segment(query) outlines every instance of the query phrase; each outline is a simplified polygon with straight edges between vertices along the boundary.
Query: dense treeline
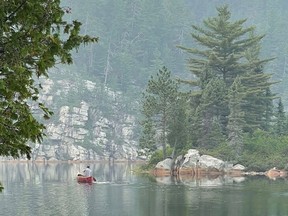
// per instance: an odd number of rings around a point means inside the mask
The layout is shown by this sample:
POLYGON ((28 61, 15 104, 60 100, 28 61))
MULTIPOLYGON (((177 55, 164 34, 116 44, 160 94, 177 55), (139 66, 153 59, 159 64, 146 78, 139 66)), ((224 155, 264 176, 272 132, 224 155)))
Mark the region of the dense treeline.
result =
POLYGON ((71 16, 79 18, 83 23, 85 33, 93 34, 97 32, 100 37, 100 43, 96 46, 92 44, 79 55, 76 54, 76 66, 83 76, 88 76, 113 89, 122 91, 133 101, 138 101, 139 95, 148 84, 144 97, 148 105, 158 105, 156 110, 143 109, 142 112, 146 118, 142 123, 142 135, 140 139, 140 144, 154 151, 160 144, 168 155, 173 147, 178 152, 186 148, 193 147, 206 149, 225 158, 235 158, 239 161, 250 161, 248 156, 253 153, 253 157, 257 158, 254 152, 277 163, 283 162, 285 144, 280 147, 276 144, 283 143, 287 129, 287 122, 284 108, 287 104, 287 96, 285 92, 287 80, 287 45, 286 38, 287 30, 285 21, 288 15, 285 11, 288 3, 282 0, 257 0, 253 1, 245 0, 239 4, 232 0, 202 0, 169 2, 165 0, 155 1, 128 0, 124 1, 109 0, 97 1, 73 2, 66 0, 63 4, 71 5, 72 11, 71 16), (215 8, 228 3, 233 16, 228 21, 235 24, 227 29, 235 31, 234 38, 238 40, 237 44, 226 43, 224 38, 219 42, 217 36, 205 35, 208 31, 213 30, 214 20, 209 25, 209 17, 218 17, 215 8), (175 89, 180 93, 168 107, 159 108, 169 101, 157 101, 166 98, 161 95, 153 95, 155 83, 160 82, 163 86, 166 79, 168 88, 175 89), (236 55, 230 55, 229 61, 224 62, 220 59, 226 55, 225 50, 213 50, 211 47, 214 42, 218 42, 220 46, 232 46, 236 55), (208 28, 203 29, 202 20, 207 20, 208 28), (264 142, 263 136, 269 136, 269 143, 264 142), (205 71, 201 70, 203 64, 208 66, 205 71), (245 36, 246 41, 242 41, 241 35, 245 36), (219 60, 222 65, 218 69, 219 60), (187 74, 187 68, 192 72, 187 74), (250 144, 252 139, 255 145, 250 144))
POLYGON ((6 1, 1 5, 0 72, 1 107, 0 154, 18 157, 23 154, 30 156, 31 148, 26 145, 26 141, 41 142, 46 126, 35 118, 30 102, 42 110, 45 119, 53 114, 43 104, 38 102, 38 95, 41 90, 41 84, 38 78, 42 76, 48 76, 48 69, 59 63, 72 63, 71 51, 78 47, 81 54, 74 53, 76 69, 81 75, 125 94, 129 100, 127 104, 138 99, 140 94, 148 83, 143 99, 142 113, 144 117, 140 145, 154 151, 161 145, 164 157, 169 155, 172 148, 178 154, 185 149, 195 147, 230 160, 234 160, 261 169, 265 166, 271 165, 284 167, 288 162, 284 159, 287 155, 288 125, 284 107, 288 104, 285 92, 288 80, 287 71, 288 62, 286 37, 287 33, 287 0, 245 0, 238 4, 233 0, 180 0, 176 1, 158 0, 147 1, 137 0, 119 1, 115 0, 83 1, 58 0, 49 3, 24 1, 6 1), (89 43, 99 40, 88 35, 100 36, 100 44, 89 43), (218 7, 228 2, 233 17, 227 7, 218 7), (90 44, 86 47, 80 47, 82 43, 90 44), (190 74, 187 73, 187 64, 190 74))
POLYGON ((176 73, 182 73, 185 67, 183 55, 180 50, 176 50, 176 46, 183 43, 189 28, 190 16, 185 6, 185 2, 182 0, 176 2, 160 1, 148 1, 134 0, 124 1, 107 0, 95 2, 91 1, 69 3, 73 6, 72 10, 73 16, 79 16, 86 28, 85 31, 90 34, 97 32, 101 41, 96 45, 92 45, 78 56, 75 62, 82 74, 101 81, 102 84, 114 89, 119 90, 127 94, 132 94, 131 102, 140 93, 145 86, 151 74, 155 73, 161 67, 165 65, 170 68, 176 73), (85 16, 81 13, 77 14, 77 11, 86 11, 85 16))
MULTIPOLYGON (((151 77, 143 97, 143 107, 142 112, 144 116, 143 125, 143 130, 141 146, 148 149, 155 150, 155 143, 161 143, 163 151, 163 158, 167 157, 166 147, 167 143, 178 154, 185 149, 196 148, 218 154, 223 158, 235 161, 241 161, 246 165, 260 169, 266 166, 268 162, 258 161, 248 164, 250 153, 255 159, 255 152, 270 148, 266 142, 259 143, 262 149, 257 149, 257 141, 254 149, 248 144, 261 134, 269 139, 284 136, 287 129, 287 122, 285 118, 284 108, 280 98, 276 109, 273 104, 273 100, 277 99, 276 95, 272 93, 271 88, 276 83, 271 81, 271 75, 265 72, 265 65, 274 59, 261 58, 260 54, 263 35, 256 35, 254 27, 245 27, 246 19, 232 20, 228 5, 217 8, 218 15, 204 20, 202 26, 193 25, 192 39, 196 41, 198 45, 191 48, 180 46, 179 48, 187 52, 191 56, 188 60, 189 70, 193 75, 191 80, 178 79, 180 84, 187 84, 191 86, 191 92, 182 92, 178 90, 178 84, 171 78, 170 73, 165 67, 157 73, 156 77, 151 77)), ((276 153, 278 158, 269 162, 275 165, 285 166, 285 159, 281 161, 281 156, 288 150, 288 146, 283 148, 282 144, 275 143, 275 146, 282 146, 276 153)), ((270 158, 269 154, 274 155, 276 151, 267 151, 265 159, 270 158)))
POLYGON ((287 53, 288 45, 286 41, 288 15, 285 10, 287 2, 283 0, 257 0, 253 1, 245 0, 239 4, 232 0, 184 0, 173 2, 165 0, 153 1, 130 0, 124 1, 109 0, 99 1, 88 0, 84 2, 64 0, 62 4, 72 8, 70 16, 79 19, 83 24, 83 31, 92 35, 100 35, 100 44, 92 45, 75 55, 75 64, 82 76, 89 76, 112 88, 126 92, 133 101, 146 85, 150 75, 156 74, 159 68, 165 65, 176 76, 182 77, 188 76, 186 72, 187 68, 185 61, 187 57, 186 53, 175 47, 179 45, 193 47, 196 43, 190 39, 191 24, 199 25, 203 19, 216 15, 215 7, 228 3, 234 19, 249 18, 244 26, 257 26, 256 33, 265 36, 261 43, 261 56, 268 56, 276 59, 266 65, 266 71, 273 74, 272 80, 282 81, 271 88, 282 97, 283 104, 287 106, 287 96, 285 92, 287 80, 287 53))

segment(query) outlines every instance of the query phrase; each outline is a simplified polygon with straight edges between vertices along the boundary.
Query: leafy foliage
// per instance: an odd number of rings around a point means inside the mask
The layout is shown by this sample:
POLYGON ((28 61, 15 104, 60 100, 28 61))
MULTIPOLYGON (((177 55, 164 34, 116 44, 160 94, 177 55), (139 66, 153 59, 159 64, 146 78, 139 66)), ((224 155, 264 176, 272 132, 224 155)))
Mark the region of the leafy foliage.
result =
POLYGON ((214 157, 219 158, 225 161, 237 161, 236 158, 235 152, 232 146, 231 146, 226 142, 222 142, 214 148, 213 149, 199 148, 199 152, 202 154, 205 154, 210 155, 214 157))
POLYGON ((249 170, 262 171, 272 168, 270 167, 276 167, 281 169, 286 168, 287 164, 288 145, 287 147, 288 137, 286 136, 273 136, 269 133, 265 132, 266 131, 257 130, 250 136, 245 137, 244 142, 244 151, 241 157, 239 162, 246 166, 249 170))
POLYGON ((48 69, 54 66, 58 63, 70 64, 72 61, 71 51, 82 44, 86 44, 92 42, 97 42, 98 38, 80 34, 81 23, 75 20, 70 23, 63 20, 64 15, 71 12, 69 8, 64 8, 60 6, 60 0, 47 1, 41 0, 16 0, 12 1, 2 1, 0 7, 0 21, 1 25, 0 32, 0 131, 0 155, 18 157, 25 154, 30 159, 31 148, 25 144, 29 141, 36 142, 41 142, 44 135, 45 125, 36 119, 36 114, 40 115, 34 110, 41 109, 44 119, 48 119, 52 114, 46 106, 38 100, 38 95, 41 90, 41 84, 38 78, 42 76, 48 77, 48 69))
MULTIPOLYGON (((163 152, 162 150, 156 150, 151 156, 150 161, 149 159, 149 164, 150 166, 153 165, 155 166, 156 164, 162 160, 163 160, 164 157, 163 152)), ((172 154, 173 150, 172 148, 168 147, 167 148, 167 154, 172 154)))

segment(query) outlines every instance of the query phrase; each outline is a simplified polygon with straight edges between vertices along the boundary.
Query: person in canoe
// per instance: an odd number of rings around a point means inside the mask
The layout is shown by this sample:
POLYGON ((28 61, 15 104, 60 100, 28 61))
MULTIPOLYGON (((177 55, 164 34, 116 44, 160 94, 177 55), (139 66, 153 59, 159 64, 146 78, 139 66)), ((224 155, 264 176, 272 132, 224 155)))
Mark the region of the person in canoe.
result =
MULTIPOLYGON (((83 176, 88 177, 92 176, 92 169, 91 171, 89 164, 84 170, 84 172, 83 170, 84 175, 80 174, 77 175, 79 176, 83 176)), ((96 181, 96 178, 93 177, 93 180, 96 181)))
POLYGON ((91 170, 89 165, 84 169, 83 173, 84 171, 84 176, 87 177, 93 176, 92 175, 92 170, 91 170))

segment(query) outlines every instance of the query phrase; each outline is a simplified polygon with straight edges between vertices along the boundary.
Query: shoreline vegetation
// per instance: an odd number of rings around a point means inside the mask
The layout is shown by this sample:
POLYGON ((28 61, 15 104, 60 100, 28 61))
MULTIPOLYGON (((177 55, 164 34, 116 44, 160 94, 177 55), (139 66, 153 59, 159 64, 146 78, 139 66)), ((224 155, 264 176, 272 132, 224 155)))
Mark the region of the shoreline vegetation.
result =
MULTIPOLYGON (((288 169, 287 155, 288 151, 288 123, 283 102, 271 89, 278 82, 269 81, 273 74, 267 74, 264 66, 275 58, 262 58, 261 52, 263 35, 254 34, 255 28, 244 25, 246 19, 234 20, 228 5, 218 6, 216 17, 204 19, 202 25, 197 23, 192 25, 192 49, 186 39, 177 47, 188 55, 188 67, 193 76, 185 76, 188 80, 177 78, 172 65, 165 66, 165 61, 156 65, 152 68, 147 66, 151 78, 137 87, 142 86, 148 81, 140 106, 142 111, 136 117, 144 117, 134 122, 134 107, 129 118, 129 130, 140 122, 142 128, 131 133, 123 126, 120 134, 103 132, 103 136, 93 132, 99 117, 91 119, 85 110, 85 119, 79 124, 78 117, 71 115, 76 121, 61 120, 61 127, 54 128, 57 133, 53 134, 49 133, 61 148, 59 152, 47 150, 32 152, 33 148, 27 144, 31 142, 38 145, 44 138, 45 125, 37 120, 39 113, 43 114, 44 119, 49 119, 53 114, 38 98, 41 85, 31 82, 36 68, 38 78, 43 75, 48 78, 48 69, 53 68, 58 58, 65 64, 72 63, 71 51, 82 44, 98 42, 98 37, 80 34, 81 23, 75 20, 73 23, 62 21, 63 16, 71 11, 51 2, 51 11, 44 10, 47 5, 42 0, 28 5, 22 4, 15 11, 15 5, 7 1, 1 16, 14 15, 6 18, 3 26, 6 43, 0 43, 1 59, 5 63, 2 69, 4 73, 2 88, 5 89, 2 120, 4 124, 1 139, 1 156, 21 157, 26 155, 27 158, 43 157, 31 162, 36 163, 90 163, 105 162, 101 160, 82 160, 60 161, 55 159, 72 159, 73 155, 66 152, 74 144, 83 143, 85 158, 90 158, 90 152, 104 159, 106 163, 133 162, 127 159, 110 161, 108 157, 115 153, 114 145, 128 143, 128 136, 135 137, 135 147, 138 140, 141 150, 145 148, 144 156, 151 157, 147 163, 153 171, 159 161, 170 156, 173 158, 190 148, 201 148, 201 155, 208 155, 245 166, 245 171, 261 172, 277 167, 270 172, 282 176, 288 169), (38 17, 47 17, 45 29, 52 29, 54 33, 52 39, 49 31, 43 31, 39 36, 31 27, 43 28, 43 20, 38 17), (31 99, 38 107, 37 118, 27 104, 31 99), (30 12, 29 7, 36 8, 44 14, 35 16, 30 12), (70 141, 70 134, 74 134, 74 128, 82 132, 70 141), (102 140, 94 142, 97 138, 108 140, 107 145, 102 148, 102 140), (60 38, 59 29, 68 37, 60 38), (61 128, 73 128, 66 134, 61 128), (47 14, 54 12, 53 21, 47 14), (229 61, 222 61, 223 57, 229 57, 229 61), (23 80, 23 71, 27 72, 27 76, 23 80), (38 43, 48 39, 49 43, 38 43), (161 156, 157 149, 163 151, 161 156), (89 149, 89 157, 85 152, 89 149), (19 27, 19 32, 13 29, 19 27), (22 80, 19 86, 17 80, 22 80), (32 54, 28 59, 27 53, 32 54), (66 146, 66 137, 69 142, 66 146), (160 70, 157 74, 155 68, 160 70), (113 136, 115 140, 108 139, 113 136), (19 96, 16 101, 14 96, 19 96), (16 16, 18 12, 22 16, 16 16)), ((121 109, 108 109, 104 116, 114 113, 117 117, 121 109)), ((27 162, 26 158, 17 160, 7 160, 11 162, 27 162)), ((204 171, 191 169, 187 175, 204 171)), ((113 89, 128 92, 127 87, 118 89, 115 85, 113 89)), ((58 107, 67 107, 66 101, 58 107)), ((135 82, 129 82, 135 90, 135 82)), ((87 107, 95 106, 87 101, 87 107)), ((152 52, 153 59, 159 55, 152 52)), ((68 102, 69 107, 76 104, 68 102)), ((172 167, 169 167, 167 172, 171 172, 172 167)), ((116 117, 115 121, 123 122, 116 117)), ((165 27, 172 29, 170 24, 165 27)), ((65 118, 59 114, 59 119, 65 118)), ((190 163, 196 163, 197 158, 190 163)), ((163 40, 163 34, 159 39, 163 40)), ((107 100, 103 100, 104 106, 107 100)), ((107 131, 113 128, 108 127, 107 131)))

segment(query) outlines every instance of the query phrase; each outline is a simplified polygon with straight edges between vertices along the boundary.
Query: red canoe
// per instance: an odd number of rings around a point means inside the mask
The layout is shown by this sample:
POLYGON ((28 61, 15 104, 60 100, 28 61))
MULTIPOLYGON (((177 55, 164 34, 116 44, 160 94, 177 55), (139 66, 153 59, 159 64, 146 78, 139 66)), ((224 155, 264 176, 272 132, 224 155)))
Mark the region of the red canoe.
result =
POLYGON ((77 176, 77 182, 82 183, 92 183, 93 181, 93 176, 88 177, 82 176, 77 176))

